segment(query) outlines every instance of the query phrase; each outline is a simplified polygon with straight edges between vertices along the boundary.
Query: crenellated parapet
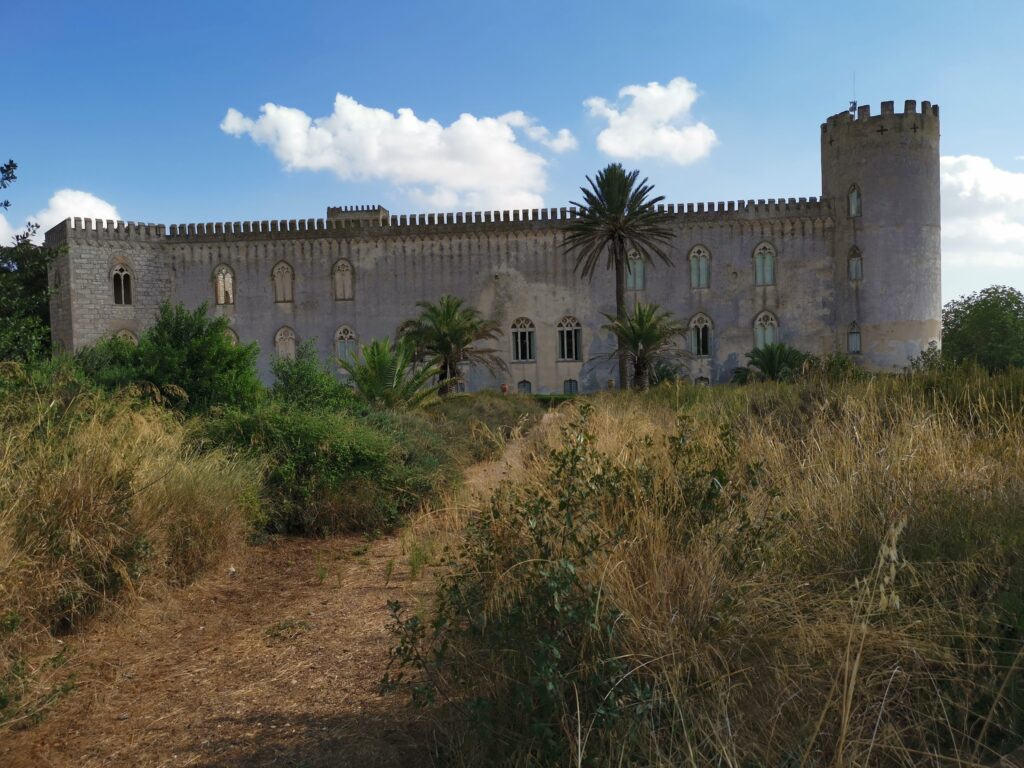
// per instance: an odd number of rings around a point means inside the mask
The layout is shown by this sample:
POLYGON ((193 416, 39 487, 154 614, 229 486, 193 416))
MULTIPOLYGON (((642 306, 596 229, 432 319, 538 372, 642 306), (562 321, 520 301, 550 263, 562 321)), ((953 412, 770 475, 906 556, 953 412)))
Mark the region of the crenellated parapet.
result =
MULTIPOLYGON (((58 244, 73 239, 94 239, 168 242, 360 237, 419 236, 460 231, 500 231, 557 229, 580 215, 575 207, 438 213, 341 218, 331 213, 340 209, 328 209, 328 219, 304 219, 176 224, 169 225, 79 218, 65 220, 46 233, 47 244, 58 244)), ((681 224, 694 223, 789 219, 823 219, 832 216, 831 202, 814 197, 803 197, 658 205, 658 210, 678 218, 681 224)), ((375 213, 385 210, 377 206, 352 208, 351 213, 375 213)))
POLYGON ((887 134, 896 135, 907 133, 923 137, 927 135, 938 136, 939 126, 939 106, 928 101, 922 101, 918 110, 917 100, 905 100, 903 112, 895 112, 895 101, 882 101, 879 115, 872 115, 871 105, 862 105, 856 108, 856 112, 846 111, 830 116, 821 126, 823 143, 828 143, 830 139, 835 140, 840 133, 845 137, 860 137, 878 140, 885 139, 887 134))

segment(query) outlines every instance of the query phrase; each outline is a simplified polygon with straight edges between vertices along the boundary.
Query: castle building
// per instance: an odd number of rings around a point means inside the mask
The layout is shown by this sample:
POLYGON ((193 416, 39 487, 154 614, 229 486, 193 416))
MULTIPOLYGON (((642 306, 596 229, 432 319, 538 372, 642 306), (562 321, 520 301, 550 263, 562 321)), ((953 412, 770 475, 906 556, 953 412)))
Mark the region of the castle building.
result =
MULTIPOLYGON (((293 354, 298 343, 311 339, 324 359, 351 356, 362 341, 393 336, 401 322, 418 314, 416 303, 451 294, 464 299, 505 329, 500 347, 510 372, 493 377, 481 368, 466 371, 469 391, 508 384, 514 392, 587 392, 606 387, 617 366, 607 358, 615 339, 601 327, 614 309, 613 272, 601 272, 590 281, 580 279, 562 245, 564 223, 576 214, 569 208, 392 216, 380 206, 328 208, 326 219, 166 225, 68 219, 45 233, 47 246, 67 246, 50 269, 52 334, 55 348, 74 351, 110 335, 139 336, 164 300, 194 308, 206 302, 214 313, 228 317, 232 334, 241 342, 258 342, 260 374, 269 380, 272 356, 293 354)), ((779 341, 812 353, 849 353, 867 370, 892 370, 940 339, 940 267, 939 107, 907 100, 901 114, 885 101, 878 116, 865 106, 829 117, 821 126, 821 197, 667 205, 675 235, 669 251, 674 265, 635 263, 628 279, 628 300, 658 303, 686 324, 686 376, 695 381, 725 382, 753 347, 779 341)))

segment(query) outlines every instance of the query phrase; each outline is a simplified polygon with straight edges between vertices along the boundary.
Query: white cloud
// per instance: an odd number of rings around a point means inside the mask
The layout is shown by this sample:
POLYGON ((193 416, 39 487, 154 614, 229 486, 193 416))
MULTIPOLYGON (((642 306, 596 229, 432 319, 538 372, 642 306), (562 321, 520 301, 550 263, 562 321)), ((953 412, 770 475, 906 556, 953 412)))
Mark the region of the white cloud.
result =
POLYGON ((664 158, 680 165, 687 165, 707 156, 718 141, 715 132, 703 122, 696 122, 690 112, 699 95, 695 84, 682 77, 677 77, 665 85, 654 82, 645 85, 629 85, 617 92, 620 100, 629 98, 630 102, 624 108, 610 104, 604 99, 596 96, 583 102, 592 116, 607 120, 608 126, 599 133, 597 141, 598 148, 609 156, 626 159, 651 158, 664 158))
POLYGON ((565 129, 554 134, 521 112, 511 112, 498 117, 476 117, 466 112, 446 127, 434 119, 422 120, 406 107, 394 114, 384 109, 368 107, 343 94, 336 95, 332 114, 314 119, 300 110, 269 103, 262 106, 255 121, 230 107, 219 128, 232 136, 249 135, 256 143, 268 146, 288 170, 328 170, 345 180, 381 179, 401 187, 415 202, 441 208, 541 208, 547 183, 546 159, 520 145, 516 131, 558 153, 576 147, 576 139, 565 129))
POLYGON ((24 232, 28 222, 38 223, 39 227, 33 241, 41 244, 46 231, 67 218, 76 217, 118 221, 120 217, 115 206, 88 192, 70 189, 61 189, 50 198, 46 207, 27 219, 25 223, 15 229, 2 214, 0 217, 0 244, 7 245, 11 243, 16 235, 24 232))
POLYGON ((940 161, 942 208, 942 243, 944 260, 950 264, 983 265, 1007 268, 1024 268, 1024 172, 1012 172, 999 168, 988 158, 971 155, 943 156, 940 161))

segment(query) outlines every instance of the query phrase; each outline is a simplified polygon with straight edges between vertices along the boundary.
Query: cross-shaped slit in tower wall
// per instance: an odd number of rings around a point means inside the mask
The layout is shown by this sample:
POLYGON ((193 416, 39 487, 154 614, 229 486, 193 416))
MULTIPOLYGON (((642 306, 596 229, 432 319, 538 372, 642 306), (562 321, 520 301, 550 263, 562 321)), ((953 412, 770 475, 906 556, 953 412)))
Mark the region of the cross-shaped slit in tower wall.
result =
POLYGON ((831 147, 834 143, 834 137, 831 137, 830 135, 828 143, 831 147))
POLYGON ((916 135, 916 133, 919 129, 919 128, 916 124, 912 126, 912 130, 916 135))
POLYGON ((884 126, 880 126, 877 131, 878 134, 882 135, 889 130, 884 126))

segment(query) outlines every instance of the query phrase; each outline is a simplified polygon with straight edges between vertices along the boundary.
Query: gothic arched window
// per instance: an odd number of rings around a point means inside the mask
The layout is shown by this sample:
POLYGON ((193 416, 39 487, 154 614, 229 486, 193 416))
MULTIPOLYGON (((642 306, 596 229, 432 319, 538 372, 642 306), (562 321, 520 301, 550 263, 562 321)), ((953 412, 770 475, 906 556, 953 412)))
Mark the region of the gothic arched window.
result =
POLYGON ((558 322, 558 361, 581 361, 581 340, 582 326, 576 318, 571 316, 565 316, 558 322))
POLYGON ((517 385, 517 392, 520 394, 532 394, 532 385, 530 381, 525 379, 519 381, 517 385))
POLYGON ((274 289, 275 302, 280 303, 289 303, 293 301, 293 294, 294 272, 291 266, 286 262, 282 261, 275 265, 272 271, 272 277, 274 289))
POLYGON ((861 333, 859 327, 855 321, 848 326, 847 337, 847 350, 849 354, 859 354, 861 351, 861 333))
POLYGON ((337 330, 335 336, 335 355, 340 361, 350 362, 354 362, 358 348, 358 341, 355 333, 348 325, 342 325, 337 330))
POLYGON ((533 362, 535 358, 535 327, 532 321, 524 317, 519 317, 512 323, 512 362, 533 362))
POLYGON ((220 265, 215 269, 214 276, 215 300, 217 305, 230 305, 235 304, 234 274, 231 268, 226 265, 220 265))
POLYGON ((285 359, 294 359, 296 348, 296 339, 294 331, 289 327, 285 326, 278 330, 275 336, 275 351, 278 357, 285 359))
POLYGON ((124 265, 119 265, 112 270, 113 293, 114 305, 131 305, 133 302, 132 277, 130 272, 124 265))
POLYGON ((352 300, 354 297, 354 269, 352 263, 345 259, 341 259, 334 265, 332 274, 335 300, 352 300))
POLYGON ((126 341, 134 345, 138 344, 138 339, 134 333, 127 329, 123 329, 115 333, 115 338, 126 341))
POLYGON ((860 282, 863 278, 863 262, 861 253, 855 245, 850 251, 848 258, 848 280, 855 282, 860 282))
POLYGON ((563 393, 569 395, 578 393, 578 381, 575 379, 568 379, 563 382, 563 393))
POLYGON ((774 344, 778 343, 779 334, 778 331, 778 322, 774 315, 769 312, 763 312, 757 316, 754 323, 755 339, 755 348, 761 349, 768 345, 774 344))
POLYGON ((711 355, 712 324, 709 318, 703 314, 698 314, 691 319, 689 326, 689 340, 690 352, 697 357, 707 357, 711 355))
POLYGON ((225 334, 229 341, 232 345, 236 345, 240 342, 237 332, 230 328, 225 328, 225 334))
POLYGON ((773 246, 769 243, 763 242, 755 248, 754 253, 755 277, 755 285, 760 286, 775 285, 775 272, 774 268, 776 252, 773 246))
POLYGON ((645 261, 638 252, 634 251, 629 254, 627 261, 626 290, 645 290, 645 261))
POLYGON ((708 250, 702 246, 696 246, 689 253, 691 284, 691 288, 700 289, 709 287, 710 269, 710 254, 708 250))
POLYGON ((861 217, 862 203, 862 195, 858 186, 855 184, 849 188, 847 198, 848 216, 852 218, 861 217))

